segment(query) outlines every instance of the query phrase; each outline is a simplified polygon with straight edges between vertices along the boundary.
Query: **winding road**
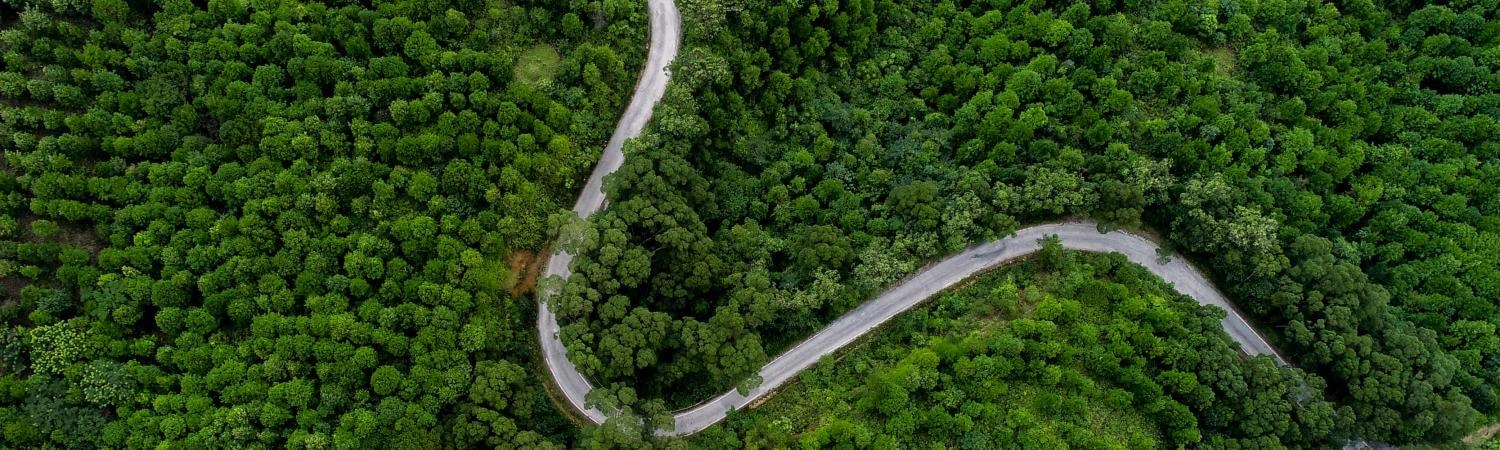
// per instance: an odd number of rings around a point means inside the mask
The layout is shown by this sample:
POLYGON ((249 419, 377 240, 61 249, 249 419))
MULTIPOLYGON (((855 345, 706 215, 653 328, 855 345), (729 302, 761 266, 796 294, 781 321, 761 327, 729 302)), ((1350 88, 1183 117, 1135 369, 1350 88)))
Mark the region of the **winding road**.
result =
MULTIPOLYGON (((651 117, 653 108, 663 96, 669 78, 668 67, 677 55, 681 39, 681 17, 673 0, 648 0, 650 31, 649 53, 634 93, 598 163, 584 187, 572 210, 579 216, 586 218, 606 205, 602 186, 603 178, 618 169, 623 161, 622 147, 624 142, 639 135, 651 117)), ((601 410, 585 407, 585 398, 592 386, 566 357, 566 348, 558 336, 559 326, 546 301, 551 292, 541 292, 537 325, 546 365, 553 379, 573 408, 584 413, 593 423, 601 423, 607 418, 601 410)), ((573 255, 558 250, 551 255, 542 277, 557 275, 565 279, 571 274, 570 267, 573 255)))
MULTIPOLYGON (((793 348, 773 359, 758 371, 763 383, 743 395, 733 390, 676 415, 674 430, 656 430, 658 435, 685 435, 695 433, 724 419, 729 411, 743 408, 785 384, 799 372, 817 363, 822 356, 835 352, 899 314, 938 293, 988 269, 1040 250, 1039 239, 1056 234, 1064 248, 1095 252, 1118 252, 1175 286, 1177 290, 1204 304, 1217 306, 1229 312, 1221 326, 1249 355, 1270 355, 1284 366, 1285 362, 1212 285, 1209 280, 1177 254, 1165 261, 1157 258, 1157 244, 1142 236, 1122 231, 1099 233, 1094 222, 1077 221, 1033 226, 1020 230, 1012 236, 975 246, 932 264, 870 301, 865 302, 793 348)), ((638 135, 650 119, 653 106, 661 99, 670 76, 666 68, 677 55, 681 37, 681 18, 672 0, 648 0, 650 27, 650 53, 633 97, 572 211, 585 218, 605 206, 601 179, 621 167, 623 142, 638 135)), ((593 387, 567 358, 566 349, 558 335, 559 325, 546 300, 553 292, 541 292, 537 324, 546 367, 570 405, 596 424, 608 418, 603 411, 586 406, 584 399, 593 387)), ((561 251, 552 254, 543 276, 569 277, 572 255, 561 251)))

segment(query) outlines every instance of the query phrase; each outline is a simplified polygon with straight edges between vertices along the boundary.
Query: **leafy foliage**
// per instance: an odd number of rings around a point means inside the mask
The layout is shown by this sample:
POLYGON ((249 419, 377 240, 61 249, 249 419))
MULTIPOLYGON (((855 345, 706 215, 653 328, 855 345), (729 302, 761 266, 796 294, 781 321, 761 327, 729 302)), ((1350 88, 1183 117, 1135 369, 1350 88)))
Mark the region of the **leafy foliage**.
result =
POLYGON ((1123 256, 1058 252, 1056 262, 1037 257, 996 271, 973 284, 935 298, 930 305, 903 314, 871 341, 830 357, 758 409, 744 413, 691 439, 703 447, 839 446, 942 445, 950 448, 1049 447, 1143 448, 1184 447, 1237 448, 1272 446, 1316 448, 1333 446, 1334 405, 1305 393, 1317 389, 1322 380, 1296 369, 1281 368, 1269 357, 1244 358, 1219 325, 1225 312, 1187 299, 1123 256))
POLYGON ((0 138, 6 151, 0 178, 0 269, 6 296, 0 302, 0 421, 6 448, 246 447, 311 448, 558 447, 575 438, 572 426, 551 407, 529 365, 532 304, 513 298, 506 258, 512 251, 541 249, 547 217, 569 204, 622 106, 643 51, 645 7, 626 2, 397 1, 389 2, 105 0, 8 3, 0 9, 0 138), (530 47, 552 50, 547 84, 514 83, 516 59, 530 47), (564 35, 552 26, 558 16, 571 16, 575 25, 564 35))
POLYGON ((566 287, 563 337, 589 376, 641 399, 685 407, 746 380, 761 363, 925 261, 1010 232, 1019 224, 1086 214, 1113 226, 1151 226, 1202 263, 1298 364, 1328 380, 1327 396, 1339 404, 1336 435, 1396 443, 1452 441, 1499 407, 1500 349, 1496 340, 1500 228, 1497 66, 1497 9, 1490 3, 1247 1, 929 1, 847 0, 795 2, 700 0, 683 7, 689 38, 656 122, 607 186, 611 202, 577 260, 583 274, 566 287), (693 353, 702 336, 738 344, 714 354, 693 353))

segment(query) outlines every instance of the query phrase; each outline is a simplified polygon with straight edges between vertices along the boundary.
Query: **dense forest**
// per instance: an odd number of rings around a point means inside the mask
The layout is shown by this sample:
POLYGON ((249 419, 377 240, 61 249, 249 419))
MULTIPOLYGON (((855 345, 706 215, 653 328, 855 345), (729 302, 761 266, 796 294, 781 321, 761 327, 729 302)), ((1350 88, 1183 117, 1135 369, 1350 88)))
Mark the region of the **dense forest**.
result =
MULTIPOLYGON (((556 306, 573 362, 605 389, 596 404, 633 411, 659 426, 668 412, 754 380, 759 365, 926 261, 1032 223, 1088 215, 1112 227, 1153 228, 1207 269, 1317 389, 1309 394, 1332 402, 1330 440, 1360 438, 1389 443, 1451 442, 1497 413, 1500 375, 1500 134, 1500 5, 1493 1, 1426 2, 1351 0, 1088 1, 842 0, 788 2, 682 0, 687 40, 651 130, 627 147, 627 163, 606 183, 611 205, 567 241, 581 254, 556 306)), ((1275 383, 1275 371, 1249 371, 1255 383, 1275 383)))
POLYGON ((330 3, 271 0, 55 0, 0 3, 0 146, 5 153, 0 178, 0 320, 0 448, 396 448, 554 446, 574 440, 578 429, 551 405, 533 369, 533 303, 510 292, 516 276, 509 257, 544 246, 549 216, 569 206, 626 101, 644 55, 645 5, 617 0, 559 2, 459 0, 330 3))
POLYGON ((649 131, 627 145, 624 167, 605 181, 610 206, 557 238, 579 256, 554 305, 572 361, 599 386, 590 403, 645 419, 580 428, 549 399, 536 358, 525 267, 548 243, 623 107, 645 53, 646 11, 639 1, 0 0, 0 416, 0 448, 198 447, 391 448, 872 445, 1207 447, 1324 447, 1355 438, 1394 443, 1451 443, 1500 412, 1500 1, 1327 0, 680 0, 687 37, 649 131), (1048 251, 899 319, 870 343, 807 373, 793 394, 691 441, 646 441, 674 410, 756 381, 755 371, 770 358, 932 259, 1033 223, 1078 216, 1156 232, 1210 272, 1295 366, 1238 356, 1216 326, 1222 313, 1196 306, 1117 257, 1048 251))
POLYGON ((899 317, 867 343, 825 361, 762 406, 693 437, 692 443, 708 448, 854 445, 858 448, 934 447, 973 449, 1002 448, 1102 448, 1149 449, 1199 445, 1209 448, 1333 447, 1334 405, 1306 393, 1320 389, 1298 370, 1277 367, 1271 358, 1242 359, 1236 344, 1219 329, 1224 312, 1180 295, 1147 271, 1118 255, 1076 254, 1046 247, 1036 258, 1006 267, 899 317))

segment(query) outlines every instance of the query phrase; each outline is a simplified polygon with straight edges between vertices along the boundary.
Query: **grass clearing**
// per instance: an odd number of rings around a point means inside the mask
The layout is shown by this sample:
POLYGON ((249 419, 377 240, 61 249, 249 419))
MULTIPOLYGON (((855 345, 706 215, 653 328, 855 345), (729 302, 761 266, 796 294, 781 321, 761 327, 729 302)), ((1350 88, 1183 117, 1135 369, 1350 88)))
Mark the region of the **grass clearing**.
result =
POLYGON ((1215 61, 1216 71, 1217 74, 1224 77, 1231 77, 1237 71, 1237 57, 1235 53, 1232 49, 1226 47, 1222 47, 1206 51, 1206 53, 1215 61))
POLYGON ((561 61, 561 57, 555 47, 545 44, 540 44, 527 49, 518 55, 514 68, 514 80, 534 87, 549 84, 553 79, 561 61))
POLYGON ((1059 397, 1069 393, 1064 388, 1039 386, 1027 383, 1015 383, 1010 385, 1010 393, 1002 404, 1009 405, 1012 411, 1022 410, 1035 418, 1043 429, 1059 430, 1061 423, 1076 424, 1096 436, 1106 437, 1111 441, 1138 447, 1148 442, 1162 442, 1162 436, 1154 424, 1140 411, 1132 409, 1117 409, 1104 405, 1102 399, 1093 398, 1080 411, 1050 411, 1054 409, 1068 409, 1064 407, 1043 406, 1050 402, 1043 397, 1051 396, 1055 402, 1059 397))

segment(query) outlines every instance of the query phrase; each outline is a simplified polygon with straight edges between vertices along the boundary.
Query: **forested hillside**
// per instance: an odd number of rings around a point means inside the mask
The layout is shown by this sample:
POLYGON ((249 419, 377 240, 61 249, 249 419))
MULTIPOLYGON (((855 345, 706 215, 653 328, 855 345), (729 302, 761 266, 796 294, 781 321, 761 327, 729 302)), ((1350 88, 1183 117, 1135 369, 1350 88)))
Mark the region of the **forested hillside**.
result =
POLYGON ((1495 412, 1500 378, 1500 182, 1500 76, 1500 22, 1495 1, 1415 2, 1272 0, 1063 1, 841 0, 786 2, 683 0, 688 40, 652 130, 628 148, 626 165, 608 181, 609 207, 576 237, 581 255, 556 307, 572 362, 611 390, 597 399, 655 418, 746 382, 766 360, 932 258, 1007 233, 1022 224, 1084 214, 1115 226, 1153 228, 1208 269, 1272 339, 1335 405, 1332 436, 1398 443, 1452 441, 1495 412))
POLYGON ((1064 252, 1057 248, 1045 248, 1035 258, 997 270, 970 285, 932 299, 930 304, 902 315, 868 342, 827 360, 761 406, 691 438, 691 443, 708 448, 853 445, 857 448, 932 447, 974 449, 997 448, 1094 448, 1151 449, 1198 445, 1208 448, 1330 448, 1335 415, 1333 404, 1307 394, 1318 389, 1299 370, 1278 368, 1271 358, 1242 359, 1236 344, 1220 331, 1224 311, 1197 304, 1122 256, 1064 252))
POLYGON ((577 430, 550 404, 530 366, 533 304, 513 296, 509 256, 543 247, 548 216, 569 206, 623 106, 644 55, 645 7, 637 2, 431 1, 358 2, 131 0, 11 0, 0 4, 0 187, 0 319, 0 448, 449 448, 550 445, 572 439, 577 430))
POLYGON ((0 0, 0 433, 0 448, 234 447, 448 448, 636 445, 675 410, 754 379, 761 364, 928 261, 1032 223, 1086 215, 1113 227, 1153 229, 1208 270, 1297 368, 1276 368, 1268 358, 1237 358, 1216 327, 1217 314, 1188 304, 1118 258, 1045 252, 1035 261, 908 316, 845 365, 823 364, 793 388, 788 421, 743 417, 695 442, 706 445, 945 444, 983 448, 1010 442, 1176 446, 1329 446, 1352 438, 1395 443, 1452 442, 1500 410, 1500 1, 1328 0, 680 0, 687 38, 649 132, 627 144, 625 164, 605 182, 610 206, 560 238, 579 257, 554 304, 572 362, 599 385, 590 404, 647 418, 580 430, 550 403, 533 362, 532 304, 517 280, 596 160, 644 56, 645 4, 635 1, 0 0), (815 394, 843 406, 815 411, 797 405, 815 394))

